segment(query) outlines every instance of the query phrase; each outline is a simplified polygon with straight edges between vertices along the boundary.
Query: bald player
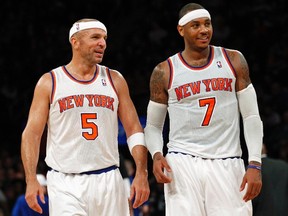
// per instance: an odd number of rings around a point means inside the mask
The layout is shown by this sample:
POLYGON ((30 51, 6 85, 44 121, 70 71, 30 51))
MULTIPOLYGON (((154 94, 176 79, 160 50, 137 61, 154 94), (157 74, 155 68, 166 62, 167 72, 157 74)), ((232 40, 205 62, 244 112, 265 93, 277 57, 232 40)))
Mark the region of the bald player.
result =
POLYGON ((119 171, 119 156, 117 139, 118 133, 118 116, 121 121, 126 133, 128 145, 136 165, 136 175, 131 187, 130 200, 135 200, 132 207, 137 208, 147 200, 150 192, 147 177, 147 149, 145 145, 144 133, 135 108, 130 97, 127 84, 122 74, 101 64, 106 47, 107 33, 106 25, 95 19, 83 19, 74 23, 70 30, 69 35, 73 55, 71 61, 67 64, 56 68, 47 73, 43 74, 36 85, 27 123, 22 135, 21 152, 26 178, 26 199, 29 207, 42 214, 42 210, 36 200, 38 194, 44 203, 43 191, 36 177, 36 169, 39 156, 40 141, 44 129, 47 125, 47 145, 45 161, 50 168, 47 177, 50 215, 55 216, 87 215, 100 216, 110 216, 117 214, 123 216, 129 215, 129 205, 122 177, 119 171))

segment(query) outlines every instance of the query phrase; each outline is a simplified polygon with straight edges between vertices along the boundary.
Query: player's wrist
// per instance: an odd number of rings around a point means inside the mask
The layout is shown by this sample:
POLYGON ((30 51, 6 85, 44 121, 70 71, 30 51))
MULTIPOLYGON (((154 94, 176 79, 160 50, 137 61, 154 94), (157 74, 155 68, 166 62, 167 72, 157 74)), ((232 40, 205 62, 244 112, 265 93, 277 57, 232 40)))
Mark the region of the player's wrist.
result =
POLYGON ((262 169, 261 165, 249 164, 247 167, 247 169, 251 168, 252 169, 256 169, 261 171, 261 167, 262 169))
POLYGON ((154 152, 153 159, 153 160, 157 160, 161 159, 163 155, 162 152, 156 152, 155 154, 154 152))
POLYGON ((137 176, 145 177, 143 178, 148 178, 148 170, 146 169, 140 169, 142 170, 138 169, 137 169, 135 174, 135 178, 137 176))
POLYGON ((250 164, 253 165, 261 166, 261 163, 257 161, 250 161, 249 164, 250 166, 250 164))

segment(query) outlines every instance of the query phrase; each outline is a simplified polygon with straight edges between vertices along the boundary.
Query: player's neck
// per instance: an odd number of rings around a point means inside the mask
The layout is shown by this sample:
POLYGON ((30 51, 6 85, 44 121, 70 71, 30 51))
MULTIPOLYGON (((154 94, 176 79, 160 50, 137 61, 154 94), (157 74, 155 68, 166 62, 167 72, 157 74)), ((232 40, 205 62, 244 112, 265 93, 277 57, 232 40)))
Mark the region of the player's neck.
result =
POLYGON ((186 49, 182 52, 182 56, 187 63, 192 66, 202 66, 206 64, 207 64, 210 52, 210 47, 207 47, 203 49, 201 48, 193 49, 186 49))
POLYGON ((89 65, 82 63, 80 63, 76 64, 75 62, 71 61, 70 63, 66 65, 66 69, 67 69, 69 73, 77 79, 84 80, 89 80, 93 77, 96 70, 96 65, 89 65))

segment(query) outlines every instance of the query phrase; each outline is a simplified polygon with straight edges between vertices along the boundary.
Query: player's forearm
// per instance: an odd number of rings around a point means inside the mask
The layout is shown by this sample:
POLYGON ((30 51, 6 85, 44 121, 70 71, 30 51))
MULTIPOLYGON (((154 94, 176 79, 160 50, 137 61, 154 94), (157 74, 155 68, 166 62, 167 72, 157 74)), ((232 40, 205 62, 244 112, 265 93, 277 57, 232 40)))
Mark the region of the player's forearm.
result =
POLYGON ((146 147, 141 145, 137 145, 132 149, 132 153, 131 151, 135 164, 136 168, 136 175, 148 175, 147 166, 147 159, 148 151, 146 147))
POLYGON ((145 142, 147 147, 153 159, 155 154, 155 153, 160 152, 162 155, 163 145, 163 138, 162 133, 166 116, 167 110, 167 105, 165 104, 157 103, 151 100, 150 100, 148 105, 147 112, 147 120, 146 125, 144 129, 145 137, 145 142))
POLYGON ((37 167, 39 157, 40 139, 38 144, 34 142, 30 142, 26 137, 22 135, 21 150, 21 157, 25 173, 26 181, 27 182, 31 180, 35 180, 36 179, 36 175, 37 167))
POLYGON ((252 84, 251 83, 248 87, 238 92, 237 93, 239 108, 243 119, 244 135, 248 151, 249 156, 248 160, 256 162, 261 163, 261 152, 263 140, 263 124, 260 117, 258 107, 256 92, 252 84))

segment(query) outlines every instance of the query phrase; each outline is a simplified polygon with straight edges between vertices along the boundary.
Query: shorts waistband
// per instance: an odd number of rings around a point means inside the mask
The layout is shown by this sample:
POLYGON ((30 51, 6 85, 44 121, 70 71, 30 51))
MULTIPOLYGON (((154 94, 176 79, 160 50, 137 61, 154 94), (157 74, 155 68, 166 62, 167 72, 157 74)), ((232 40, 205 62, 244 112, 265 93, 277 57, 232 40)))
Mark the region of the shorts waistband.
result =
POLYGON ((242 158, 240 156, 236 156, 223 158, 205 158, 198 156, 197 156, 190 154, 181 152, 173 151, 169 151, 168 154, 171 153, 180 154, 187 155, 192 157, 197 158, 197 157, 202 159, 205 160, 219 160, 234 159, 238 159, 242 158))
MULTIPOLYGON (((100 174, 108 172, 114 170, 118 168, 116 165, 115 165, 105 168, 97 170, 88 171, 79 173, 64 173, 67 174, 82 175, 100 174)), ((60 171, 50 168, 49 167, 49 171, 53 171, 52 170, 57 172, 61 172, 60 171)))

